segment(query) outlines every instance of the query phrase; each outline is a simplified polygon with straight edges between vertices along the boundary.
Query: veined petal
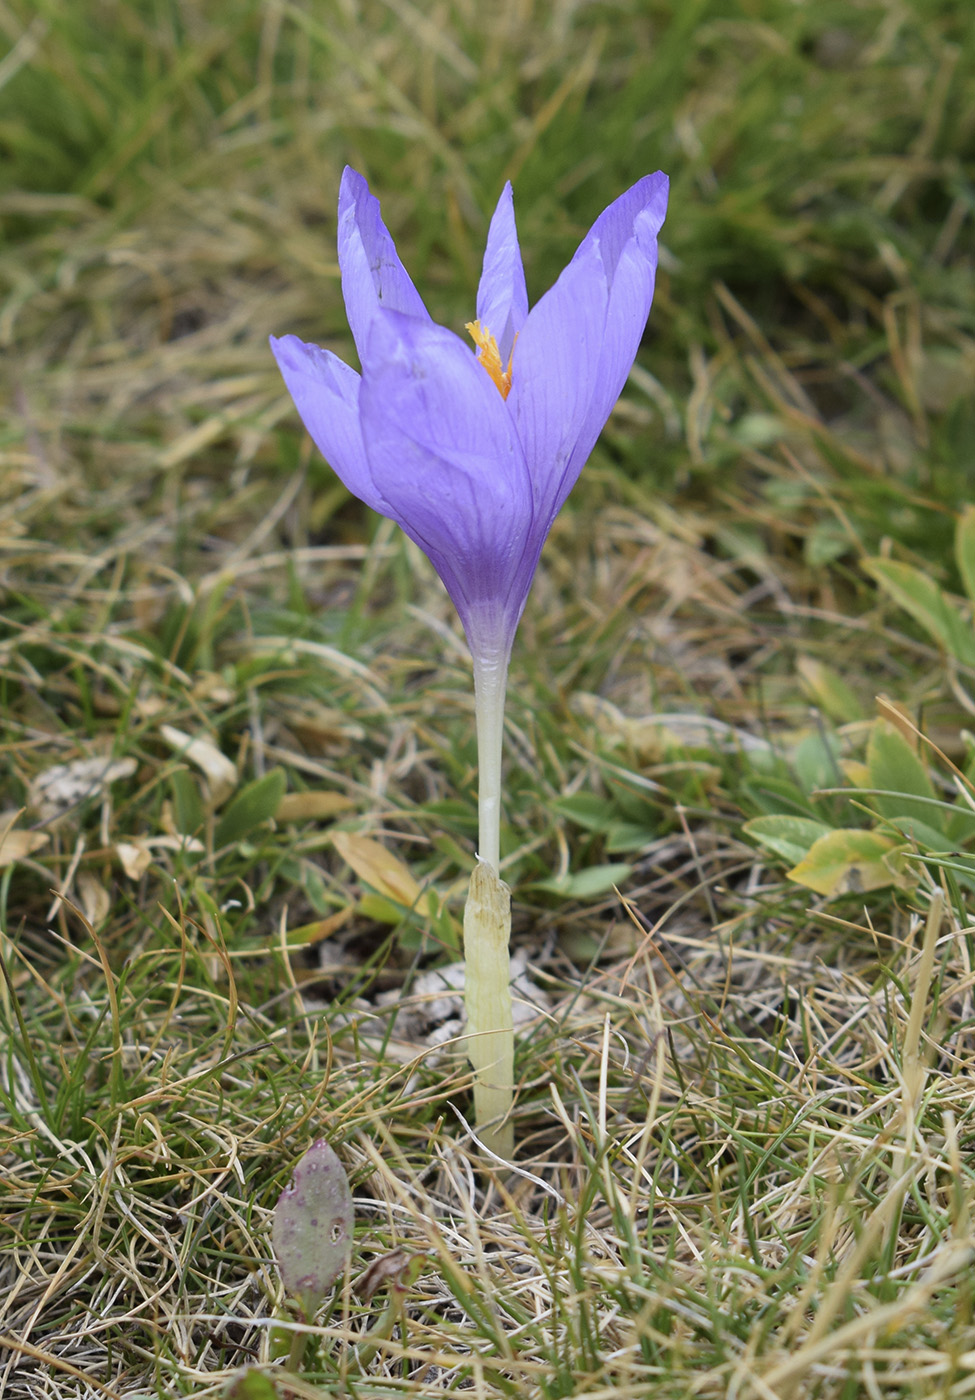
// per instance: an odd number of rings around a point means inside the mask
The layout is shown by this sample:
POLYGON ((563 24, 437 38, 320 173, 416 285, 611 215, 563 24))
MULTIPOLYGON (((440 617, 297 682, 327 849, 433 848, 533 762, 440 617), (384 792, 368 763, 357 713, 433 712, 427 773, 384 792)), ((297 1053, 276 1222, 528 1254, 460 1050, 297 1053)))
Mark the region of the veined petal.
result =
POLYGON ((648 235, 654 239, 663 223, 666 215, 669 185, 668 177, 660 171, 642 178, 615 200, 600 214, 579 246, 574 258, 581 257, 595 243, 598 247, 606 272, 608 282, 612 282, 618 262, 624 248, 633 236, 638 217, 646 214, 648 235))
POLYGON ((481 327, 493 335, 498 346, 502 366, 507 365, 515 337, 521 330, 528 313, 528 298, 515 221, 511 183, 507 182, 499 200, 489 228, 477 298, 477 317, 481 327))
POLYGON ((568 462, 586 419, 599 364, 608 304, 607 281, 597 245, 591 245, 566 267, 553 287, 533 306, 514 348, 512 366, 512 388, 506 403, 513 416, 532 478, 536 525, 544 537, 559 506, 554 504, 568 462))
POLYGON ((373 482, 387 503, 386 510, 430 558, 455 603, 473 646, 503 648, 509 646, 532 579, 523 577, 525 556, 533 520, 532 491, 525 460, 506 404, 467 346, 449 330, 408 316, 385 312, 374 321, 367 349, 359 401, 364 440, 373 482))
POLYGON ((561 509, 590 454, 624 386, 640 345, 653 297, 657 259, 656 230, 659 226, 648 213, 637 215, 635 234, 624 247, 616 262, 597 367, 588 408, 576 442, 570 454, 554 500, 555 512, 561 509))
POLYGON ((293 334, 280 339, 270 338, 271 349, 304 425, 324 457, 351 493, 379 512, 389 514, 388 508, 373 483, 363 443, 359 417, 360 376, 328 350, 303 342, 293 334))
POLYGON ((622 390, 637 353, 645 328, 653 297, 657 259, 657 235, 665 217, 669 182, 666 176, 659 172, 644 178, 606 209, 582 242, 572 262, 586 262, 596 251, 606 272, 609 288, 607 311, 587 411, 552 498, 552 517, 561 509, 588 458, 622 390))
POLYGON ((338 255, 342 278, 342 287, 348 318, 361 362, 371 323, 378 307, 383 307, 429 320, 429 314, 397 253, 393 240, 381 218, 379 202, 371 193, 365 178, 347 166, 341 180, 338 213, 338 255))

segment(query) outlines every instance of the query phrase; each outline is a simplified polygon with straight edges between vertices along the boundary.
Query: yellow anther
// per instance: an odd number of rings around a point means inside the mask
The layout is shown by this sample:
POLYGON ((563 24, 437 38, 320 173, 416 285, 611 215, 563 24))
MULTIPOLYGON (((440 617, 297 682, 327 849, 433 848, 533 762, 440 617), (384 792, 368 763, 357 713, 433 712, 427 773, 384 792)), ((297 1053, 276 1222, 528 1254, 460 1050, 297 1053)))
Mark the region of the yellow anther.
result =
POLYGON ((465 325, 477 347, 478 361, 492 378, 503 398, 507 398, 511 388, 512 374, 510 353, 506 369, 502 365, 500 354, 496 340, 487 328, 482 330, 478 319, 465 325))

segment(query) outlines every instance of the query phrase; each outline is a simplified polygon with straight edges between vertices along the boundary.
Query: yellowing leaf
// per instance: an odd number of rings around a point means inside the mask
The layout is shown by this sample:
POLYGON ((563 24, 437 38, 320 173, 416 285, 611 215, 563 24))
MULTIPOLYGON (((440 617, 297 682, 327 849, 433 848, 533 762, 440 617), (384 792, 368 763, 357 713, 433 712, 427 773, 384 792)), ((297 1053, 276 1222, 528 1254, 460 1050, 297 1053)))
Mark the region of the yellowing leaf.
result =
POLYGON ((360 879, 378 893, 407 908, 412 908, 420 897, 421 888, 409 870, 400 860, 376 840, 355 833, 335 832, 332 839, 338 852, 360 879))
POLYGON ((288 793, 283 796, 276 811, 276 819, 285 822, 295 822, 328 818, 350 809, 354 806, 353 800, 341 793, 329 791, 309 790, 300 792, 288 793))
POLYGON ((803 859, 787 873, 787 878, 828 897, 851 893, 858 893, 891 885, 908 888, 912 881, 898 870, 897 857, 910 847, 878 832, 858 829, 836 829, 816 840, 803 859))
POLYGON ((25 858, 48 843, 50 837, 44 832, 26 830, 13 830, 14 825, 20 815, 19 811, 0 812, 0 869, 25 858))
POLYGON ((839 723, 850 723, 862 718, 863 710, 855 693, 833 669, 822 662, 809 656, 801 656, 797 658, 796 667, 803 687, 812 699, 826 714, 839 723))
MULTIPOLYGON (((330 937, 348 921, 353 911, 350 905, 327 917, 298 927, 286 929, 285 939, 287 946, 291 949, 310 946, 321 942, 330 937)), ((276 937, 272 946, 280 946, 276 937)))
POLYGON ((869 770, 866 764, 858 760, 850 759, 844 759, 840 761, 840 770, 850 783, 857 787, 867 788, 871 785, 869 770))

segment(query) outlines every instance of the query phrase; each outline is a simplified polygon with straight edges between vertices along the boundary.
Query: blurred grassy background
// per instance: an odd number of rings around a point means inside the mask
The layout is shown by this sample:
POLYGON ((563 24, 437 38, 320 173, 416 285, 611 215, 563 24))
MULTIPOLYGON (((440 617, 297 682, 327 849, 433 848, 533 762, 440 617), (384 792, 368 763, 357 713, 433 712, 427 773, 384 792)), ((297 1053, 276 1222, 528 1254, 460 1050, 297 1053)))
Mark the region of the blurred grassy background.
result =
POLYGON ((0 0, 0 814, 23 812, 0 848, 5 1128, 0 1387, 8 1395, 218 1394, 240 1364, 268 1360, 267 1319, 279 1299, 268 1257, 266 1213, 295 1155, 325 1130, 357 1176, 361 1263, 398 1243, 431 1253, 408 1328, 357 1370, 355 1345, 372 1312, 346 1288, 322 1329, 316 1382, 343 1393, 615 1394, 917 1397, 968 1393, 975 1350, 964 1250, 973 1186, 959 1153, 971 1134, 971 839, 959 813, 905 865, 890 789, 929 803, 964 802, 972 667, 943 610, 970 634, 972 592, 955 523, 972 494, 975 429, 975 10, 954 0, 501 0, 489 8, 466 0, 0 0), (406 264, 435 317, 459 331, 472 313, 486 225, 504 179, 512 179, 531 299, 549 286, 601 208, 643 173, 662 167, 673 181, 654 309, 632 379, 547 547, 512 665, 505 847, 517 932, 547 1001, 520 1048, 519 1142, 526 1171, 508 1197, 470 1172, 468 1142, 449 1105, 467 1103, 464 1060, 429 1057, 424 1033, 394 1016, 421 970, 453 957, 474 832, 475 757, 467 659, 456 621, 426 561, 346 494, 306 440, 268 352, 267 335, 295 332, 354 360, 335 265, 335 198, 345 162, 367 174, 406 264), (880 845, 826 888, 783 876, 819 829, 869 826, 880 845), (940 1077, 923 1104, 911 1075, 932 966, 917 960, 925 909, 943 884, 948 928, 926 1042, 940 1077), (884 690, 916 759, 871 718, 884 690), (345 837, 383 840, 390 867, 345 837), (808 822, 742 831, 745 818, 808 822))

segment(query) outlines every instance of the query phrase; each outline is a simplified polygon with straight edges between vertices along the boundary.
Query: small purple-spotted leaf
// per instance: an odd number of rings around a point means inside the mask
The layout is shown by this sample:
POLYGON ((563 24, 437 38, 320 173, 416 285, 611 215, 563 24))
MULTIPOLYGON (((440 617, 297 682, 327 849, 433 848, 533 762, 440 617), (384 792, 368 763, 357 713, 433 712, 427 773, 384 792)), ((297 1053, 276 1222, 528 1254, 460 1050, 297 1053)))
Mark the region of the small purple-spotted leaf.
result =
POLYGON ((291 1182, 282 1193, 273 1211, 272 1244, 285 1288, 300 1304, 309 1319, 347 1265, 351 1250, 353 1229, 353 1204, 346 1174, 337 1156, 327 1143, 320 1139, 313 1144, 297 1164, 291 1182))

